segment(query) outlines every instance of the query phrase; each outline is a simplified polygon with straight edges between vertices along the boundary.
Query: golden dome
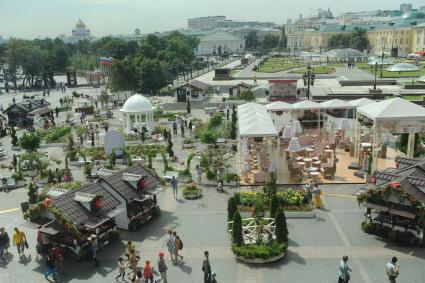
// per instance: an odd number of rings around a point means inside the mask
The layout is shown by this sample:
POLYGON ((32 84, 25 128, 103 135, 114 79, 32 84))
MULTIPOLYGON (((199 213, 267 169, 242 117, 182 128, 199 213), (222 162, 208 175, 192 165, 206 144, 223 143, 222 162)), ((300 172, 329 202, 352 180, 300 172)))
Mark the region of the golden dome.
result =
POLYGON ((85 24, 83 23, 81 19, 80 18, 76 24, 76 27, 79 28, 85 28, 85 24))

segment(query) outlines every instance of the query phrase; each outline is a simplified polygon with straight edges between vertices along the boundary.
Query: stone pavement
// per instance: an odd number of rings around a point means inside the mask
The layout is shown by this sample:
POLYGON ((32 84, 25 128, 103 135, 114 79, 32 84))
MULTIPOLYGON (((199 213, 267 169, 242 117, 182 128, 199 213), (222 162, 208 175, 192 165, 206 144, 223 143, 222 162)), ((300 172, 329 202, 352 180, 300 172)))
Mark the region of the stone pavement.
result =
MULTIPOLYGON (((116 272, 116 260, 125 250, 124 241, 131 240, 135 242, 136 247, 141 253, 142 262, 147 259, 156 262, 156 256, 160 250, 165 250, 165 236, 168 229, 176 230, 184 242, 184 264, 173 266, 167 261, 169 268, 169 282, 202 282, 201 264, 204 249, 210 251, 212 269, 217 272, 219 282, 255 283, 294 282, 336 282, 337 264, 342 255, 347 254, 349 258, 349 265, 353 270, 351 282, 386 282, 384 270, 385 263, 393 256, 398 256, 402 272, 398 282, 420 283, 425 276, 424 264, 425 253, 423 249, 400 248, 376 237, 363 233, 360 228, 360 224, 363 220, 362 212, 352 194, 357 191, 357 187, 347 185, 339 188, 335 186, 323 186, 324 192, 332 195, 324 196, 325 209, 318 211, 316 219, 288 219, 290 238, 290 247, 284 259, 276 263, 263 266, 246 265, 235 261, 231 252, 229 237, 225 230, 227 200, 230 194, 238 189, 230 189, 225 193, 217 193, 214 188, 205 188, 203 198, 191 201, 181 199, 174 201, 171 190, 167 189, 160 194, 159 201, 162 213, 159 218, 153 220, 136 232, 122 232, 123 242, 116 242, 105 248, 99 255, 101 269, 94 269, 91 262, 69 263, 65 268, 65 275, 61 277, 61 282, 112 282, 116 272)), ((26 280, 33 282, 45 282, 41 273, 45 270, 44 263, 36 260, 34 249, 36 232, 28 228, 23 228, 28 235, 30 246, 31 261, 24 264, 17 262, 15 249, 11 249, 13 256, 7 264, 0 264, 0 282, 22 282, 26 280)), ((5 212, 1 210, 0 215, 0 223, 10 232, 13 227, 22 223, 21 213, 17 211, 5 212)), ((25 197, 22 190, 17 190, 8 195, 0 193, 0 204, 16 202, 25 197)))

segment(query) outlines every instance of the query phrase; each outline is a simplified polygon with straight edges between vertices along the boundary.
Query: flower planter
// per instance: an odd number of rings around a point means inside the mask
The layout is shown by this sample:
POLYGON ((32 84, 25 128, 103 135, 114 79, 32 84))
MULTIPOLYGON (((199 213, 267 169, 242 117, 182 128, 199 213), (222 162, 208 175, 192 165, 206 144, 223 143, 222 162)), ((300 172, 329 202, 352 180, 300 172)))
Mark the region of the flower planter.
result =
POLYGON ((236 259, 242 262, 252 264, 265 264, 275 262, 281 259, 285 256, 285 252, 281 254, 273 257, 267 258, 269 259, 255 258, 249 259, 239 256, 235 256, 236 259))
POLYGON ((191 148, 195 147, 195 144, 193 143, 189 143, 191 144, 184 144, 182 145, 183 149, 191 148))
POLYGON ((186 176, 186 175, 184 176, 180 176, 177 178, 181 181, 180 182, 184 183, 188 183, 192 182, 192 179, 193 181, 191 174, 190 176, 186 176))
POLYGON ((194 192, 190 192, 192 193, 188 193, 183 195, 185 199, 193 200, 196 199, 200 198, 202 195, 202 193, 200 192, 196 193, 194 192))

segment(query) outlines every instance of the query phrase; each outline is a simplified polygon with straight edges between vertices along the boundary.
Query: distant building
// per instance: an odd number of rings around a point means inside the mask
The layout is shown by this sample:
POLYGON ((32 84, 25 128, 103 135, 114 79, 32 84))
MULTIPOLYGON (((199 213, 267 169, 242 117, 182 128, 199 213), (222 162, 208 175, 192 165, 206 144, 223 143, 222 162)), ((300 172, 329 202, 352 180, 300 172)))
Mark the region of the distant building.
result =
POLYGON ((145 36, 141 34, 141 30, 138 28, 136 28, 133 34, 122 34, 112 36, 126 41, 138 41, 142 39, 145 36))
POLYGON ((271 28, 275 26, 276 26, 274 22, 269 22, 249 21, 242 21, 226 20, 222 20, 218 22, 217 23, 217 28, 230 28, 249 27, 258 27, 271 28))
POLYGON ((94 38, 91 34, 91 32, 89 28, 87 28, 83 21, 79 19, 76 24, 75 28, 73 29, 72 30, 72 35, 70 36, 69 37, 63 34, 60 35, 60 38, 65 42, 75 43, 81 40, 93 40, 94 38))
POLYGON ((200 42, 196 51, 197 55, 223 55, 237 53, 243 53, 245 49, 245 40, 232 34, 228 32, 222 31, 216 31, 200 39, 200 42))
POLYGON ((404 4, 400 4, 400 11, 402 11, 404 13, 412 10, 412 4, 408 3, 402 3, 404 4))
POLYGON ((265 35, 270 34, 276 36, 280 38, 282 37, 282 31, 278 29, 273 28, 253 27, 242 27, 238 28, 228 29, 227 31, 233 34, 242 39, 246 39, 249 33, 251 32, 255 32, 259 41, 263 41, 265 35))
POLYGON ((425 12, 425 6, 421 6, 419 10, 421 12, 425 12))
POLYGON ((140 36, 141 34, 141 30, 138 28, 135 29, 135 34, 136 36, 140 36))
POLYGON ((292 19, 287 19, 287 21, 286 21, 288 25, 292 24, 292 19))
POLYGON ((188 28, 192 29, 203 30, 211 30, 216 28, 218 22, 226 19, 226 17, 224 16, 210 16, 206 17, 203 17, 188 19, 188 28))

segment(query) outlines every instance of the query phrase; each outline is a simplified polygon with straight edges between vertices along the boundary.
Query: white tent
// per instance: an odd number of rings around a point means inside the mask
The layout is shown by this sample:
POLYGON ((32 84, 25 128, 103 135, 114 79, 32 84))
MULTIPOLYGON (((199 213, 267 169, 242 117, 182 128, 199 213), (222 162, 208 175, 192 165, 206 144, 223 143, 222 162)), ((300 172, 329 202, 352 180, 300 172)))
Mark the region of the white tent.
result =
POLYGON ((409 101, 401 98, 396 98, 390 99, 363 106, 358 108, 357 112, 375 121, 392 120, 406 120, 425 121, 425 108, 409 101))
POLYGON ((278 101, 271 103, 267 105, 266 104, 266 109, 271 112, 283 111, 287 111, 292 109, 292 105, 291 104, 279 101, 278 101))
POLYGON ((353 106, 349 104, 349 103, 339 99, 333 99, 320 103, 322 109, 344 109, 353 108, 353 106))
POLYGON ((322 109, 322 106, 318 103, 310 100, 306 100, 296 103, 292 104, 292 109, 295 110, 313 110, 322 109))
POLYGON ((422 76, 417 79, 418 82, 425 82, 425 75, 422 76))
POLYGON ((274 125, 272 120, 268 114, 266 110, 265 106, 259 104, 253 103, 246 103, 246 104, 238 106, 238 112, 239 120, 238 118, 239 128, 239 137, 259 137, 278 136, 278 133, 274 125))
POLYGON ((349 101, 348 103, 352 106, 357 108, 358 107, 364 106, 369 104, 376 103, 376 101, 366 98, 360 98, 360 99, 349 101))

